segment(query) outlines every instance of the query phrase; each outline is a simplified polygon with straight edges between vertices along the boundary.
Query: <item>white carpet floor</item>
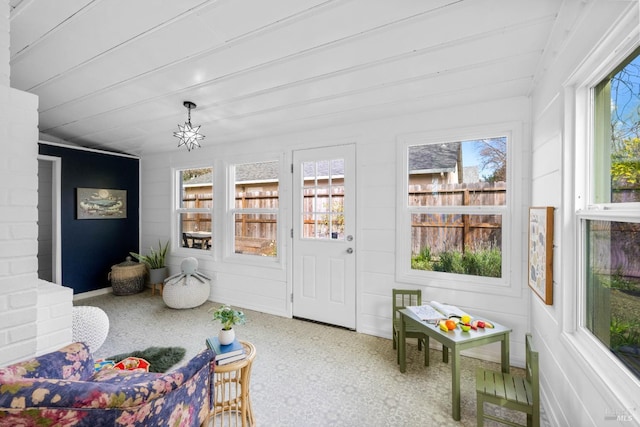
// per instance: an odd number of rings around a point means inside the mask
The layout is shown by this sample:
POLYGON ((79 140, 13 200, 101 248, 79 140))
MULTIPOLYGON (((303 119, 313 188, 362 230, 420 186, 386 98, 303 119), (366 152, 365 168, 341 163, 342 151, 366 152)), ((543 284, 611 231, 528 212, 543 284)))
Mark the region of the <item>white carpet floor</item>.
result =
MULTIPOLYGON (((252 342, 257 348, 251 379, 251 399, 257 426, 282 427, 345 426, 476 426, 475 370, 477 366, 499 370, 499 364, 463 357, 461 373, 461 421, 454 421, 451 416, 451 366, 442 362, 441 352, 431 348, 430 367, 423 366, 423 354, 412 341, 407 347, 407 372, 400 374, 391 340, 300 320, 286 318, 245 310, 247 324, 236 327, 237 338, 252 342)), ((105 295, 79 300, 75 304, 101 307, 110 318, 110 330, 106 341, 93 356, 97 358, 157 346, 181 346, 187 350, 184 362, 205 347, 205 338, 216 334, 220 326, 211 320, 211 310, 221 304, 208 302, 198 308, 179 310, 168 308, 158 294, 152 297, 150 289, 142 293, 128 296, 105 295)), ((496 408, 493 412, 513 413, 513 419, 524 422, 523 415, 496 408)), ((523 374, 523 370, 513 368, 512 372, 523 374)), ((498 425, 487 421, 488 426, 498 425)))

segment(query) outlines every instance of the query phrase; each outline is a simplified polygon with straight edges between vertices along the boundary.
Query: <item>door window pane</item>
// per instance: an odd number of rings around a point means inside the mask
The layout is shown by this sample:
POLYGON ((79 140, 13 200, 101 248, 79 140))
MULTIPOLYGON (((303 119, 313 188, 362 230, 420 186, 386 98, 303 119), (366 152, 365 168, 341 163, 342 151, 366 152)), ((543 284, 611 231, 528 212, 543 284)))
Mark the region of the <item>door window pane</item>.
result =
POLYGON ((303 205, 301 211, 302 219, 302 238, 310 239, 344 240, 344 159, 334 159, 302 163, 303 179, 303 205))

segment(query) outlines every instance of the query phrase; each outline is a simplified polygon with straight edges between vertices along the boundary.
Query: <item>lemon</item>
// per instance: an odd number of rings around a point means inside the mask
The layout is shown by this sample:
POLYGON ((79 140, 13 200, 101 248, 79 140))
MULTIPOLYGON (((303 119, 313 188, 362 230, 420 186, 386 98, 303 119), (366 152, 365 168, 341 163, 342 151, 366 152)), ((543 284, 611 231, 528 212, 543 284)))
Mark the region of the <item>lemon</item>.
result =
POLYGON ((463 315, 461 318, 461 323, 465 324, 469 324, 471 320, 471 317, 468 315, 463 315))

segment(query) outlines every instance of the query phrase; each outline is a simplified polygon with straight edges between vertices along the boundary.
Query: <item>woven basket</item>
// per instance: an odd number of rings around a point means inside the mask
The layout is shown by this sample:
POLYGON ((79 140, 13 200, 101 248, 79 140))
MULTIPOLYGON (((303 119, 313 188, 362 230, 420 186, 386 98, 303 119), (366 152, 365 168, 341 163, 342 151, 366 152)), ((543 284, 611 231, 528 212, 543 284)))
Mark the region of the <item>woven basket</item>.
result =
POLYGON ((109 276, 114 295, 129 295, 138 293, 144 291, 145 283, 146 268, 144 264, 132 261, 131 257, 127 257, 125 262, 112 266, 109 276))

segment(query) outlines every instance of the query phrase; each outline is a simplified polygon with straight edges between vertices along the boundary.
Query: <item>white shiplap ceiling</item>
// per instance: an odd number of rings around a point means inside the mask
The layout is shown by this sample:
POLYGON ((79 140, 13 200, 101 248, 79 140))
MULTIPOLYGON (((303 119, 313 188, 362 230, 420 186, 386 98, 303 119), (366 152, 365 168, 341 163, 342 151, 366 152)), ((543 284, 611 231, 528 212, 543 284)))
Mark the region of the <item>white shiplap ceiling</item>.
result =
POLYGON ((178 149, 173 134, 188 116, 182 101, 189 100, 199 105, 192 113, 192 121, 206 137, 203 146, 381 117, 402 112, 529 94, 549 57, 549 38, 568 24, 559 12, 574 0, 310 0, 71 0, 59 1, 11 0, 11 87, 39 95, 40 132, 83 146, 138 155, 178 149))

